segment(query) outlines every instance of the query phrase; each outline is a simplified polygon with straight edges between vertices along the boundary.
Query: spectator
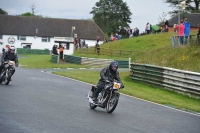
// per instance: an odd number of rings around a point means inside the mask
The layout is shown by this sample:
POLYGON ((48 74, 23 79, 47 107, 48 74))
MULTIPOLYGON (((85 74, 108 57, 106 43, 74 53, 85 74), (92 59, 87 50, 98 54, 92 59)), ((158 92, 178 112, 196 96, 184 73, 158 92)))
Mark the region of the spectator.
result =
POLYGON ((54 45, 52 51, 52 52, 54 55, 58 55, 57 49, 57 45, 54 45))
POLYGON ((121 38, 121 36, 117 34, 116 35, 117 40, 120 40, 121 38))
POLYGON ((167 19, 165 22, 165 32, 168 32, 169 30, 168 31, 169 23, 167 19))
POLYGON ((100 40, 98 36, 97 36, 96 40, 98 44, 99 43, 99 39, 100 40))
POLYGON ((63 59, 63 52, 64 48, 60 43, 58 50, 59 48, 60 55, 60 59, 63 59))
POLYGON ((188 37, 190 34, 190 24, 191 23, 187 22, 187 18, 185 18, 184 22, 185 20, 184 25, 185 26, 184 33, 185 36, 184 37, 184 44, 186 45, 188 42, 188 37))
POLYGON ((117 39, 116 35, 115 35, 112 41, 116 41, 117 39))
POLYGON ((78 47, 78 41, 76 37, 74 40, 74 46, 76 50, 78 47))
POLYGON ((200 24, 198 24, 198 31, 197 36, 199 36, 200 34, 200 24))
POLYGON ((110 41, 112 41, 114 37, 113 38, 113 34, 111 34, 110 41))
POLYGON ((136 26, 136 35, 139 36, 139 30, 136 26))
POLYGON ((146 26, 146 30, 147 34, 150 34, 150 26, 149 21, 146 26))
POLYGON ((150 33, 148 34, 152 33, 152 25, 150 23, 150 33))
POLYGON ((174 24, 173 28, 175 33, 176 32, 177 32, 176 26, 178 25, 176 24, 174 24))
POLYGON ((180 44, 181 45, 183 45, 184 37, 184 32, 185 26, 183 24, 183 20, 181 20, 179 25, 176 26, 176 28, 178 32, 177 33, 179 38, 180 44))
POLYGON ((95 48, 96 48, 98 55, 100 55, 100 45, 96 42, 95 48))
POLYGON ((78 38, 78 47, 81 48, 81 40, 82 39, 78 38))
POLYGON ((132 37, 132 30, 129 26, 127 32, 128 38, 132 37))
POLYGON ((82 41, 82 45, 84 48, 86 44, 85 43, 85 39, 83 39, 82 41))
POLYGON ((104 42, 105 43, 109 42, 108 41, 105 37, 104 42))

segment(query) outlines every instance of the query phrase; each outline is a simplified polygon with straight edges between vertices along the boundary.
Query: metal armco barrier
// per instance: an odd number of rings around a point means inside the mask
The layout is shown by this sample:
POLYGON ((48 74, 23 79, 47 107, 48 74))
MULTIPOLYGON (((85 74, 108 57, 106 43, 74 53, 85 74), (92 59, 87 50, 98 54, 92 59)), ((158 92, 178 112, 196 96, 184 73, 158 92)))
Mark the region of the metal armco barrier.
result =
POLYGON ((59 55, 56 55, 52 54, 52 57, 51 62, 55 63, 59 63, 59 55))
POLYGON ((185 71, 171 68, 154 66, 152 65, 145 65, 133 63, 131 63, 131 65, 130 78, 134 80, 142 81, 153 84, 161 86, 165 88, 167 88, 171 89, 175 91, 182 92, 186 94, 192 95, 192 96, 200 98, 200 73, 185 71))
MULTIPOLYGON (((79 64, 91 66, 98 67, 105 67, 109 66, 109 64, 113 61, 115 60, 107 59, 102 59, 94 58, 80 57, 69 55, 64 55, 64 57, 65 61, 70 63, 79 64)), ((129 68, 129 61, 127 60, 128 61, 124 60, 116 60, 119 64, 119 68, 129 68)))
POLYGON ((80 57, 68 55, 64 55, 64 60, 67 62, 77 64, 81 64, 81 62, 82 58, 80 57))

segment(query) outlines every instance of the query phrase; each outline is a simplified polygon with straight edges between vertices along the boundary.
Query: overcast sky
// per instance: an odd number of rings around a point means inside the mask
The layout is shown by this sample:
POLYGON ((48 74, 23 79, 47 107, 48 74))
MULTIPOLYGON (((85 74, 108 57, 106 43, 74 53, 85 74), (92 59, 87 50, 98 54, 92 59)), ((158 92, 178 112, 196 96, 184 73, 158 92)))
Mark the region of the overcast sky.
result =
MULTIPOLYGON (((91 19, 93 14, 89 14, 89 13, 95 5, 95 3, 100 0, 0 0, 0 8, 8 12, 9 15, 16 15, 21 14, 27 12, 31 12, 31 10, 30 6, 34 3, 36 7, 35 11, 37 11, 37 15, 49 16, 49 17, 53 18, 57 18, 78 19, 91 19)), ((130 24, 131 28, 133 28, 138 27, 142 33, 142 31, 144 31, 146 23, 149 22, 153 25, 158 23, 158 17, 164 12, 166 13, 172 10, 172 8, 168 6, 170 5, 165 3, 164 4, 164 0, 124 0, 122 1, 126 2, 130 9, 132 13, 132 23, 130 24)))

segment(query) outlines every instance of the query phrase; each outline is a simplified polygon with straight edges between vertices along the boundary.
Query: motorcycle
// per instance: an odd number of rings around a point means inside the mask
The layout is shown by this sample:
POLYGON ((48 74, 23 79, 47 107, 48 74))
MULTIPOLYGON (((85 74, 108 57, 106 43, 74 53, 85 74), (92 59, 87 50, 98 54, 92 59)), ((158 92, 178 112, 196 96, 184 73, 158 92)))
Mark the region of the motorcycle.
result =
POLYGON ((13 72, 15 68, 15 62, 13 61, 9 61, 4 63, 4 68, 1 73, 0 76, 0 85, 3 81, 5 84, 6 85, 8 85, 11 80, 11 77, 13 72))
POLYGON ((99 94, 97 98, 97 102, 94 102, 91 97, 92 97, 92 94, 96 91, 97 87, 96 86, 92 86, 92 88, 90 92, 88 93, 87 98, 88 100, 89 98, 89 105, 91 109, 95 109, 96 107, 100 107, 105 109, 106 108, 107 113, 112 113, 115 109, 118 103, 119 98, 120 94, 118 91, 121 87, 121 84, 115 81, 113 82, 107 82, 105 85, 104 89, 102 89, 102 90, 99 94))

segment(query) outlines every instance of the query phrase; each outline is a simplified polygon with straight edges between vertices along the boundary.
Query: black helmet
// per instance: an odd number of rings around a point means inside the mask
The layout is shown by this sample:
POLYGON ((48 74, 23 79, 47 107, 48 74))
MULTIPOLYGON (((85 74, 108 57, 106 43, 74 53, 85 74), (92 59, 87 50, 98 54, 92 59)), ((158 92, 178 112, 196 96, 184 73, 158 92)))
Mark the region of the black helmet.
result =
POLYGON ((118 62, 114 61, 112 63, 111 61, 109 68, 112 72, 116 72, 118 68, 118 62), (116 69, 112 69, 115 67, 116 67, 116 69))

